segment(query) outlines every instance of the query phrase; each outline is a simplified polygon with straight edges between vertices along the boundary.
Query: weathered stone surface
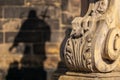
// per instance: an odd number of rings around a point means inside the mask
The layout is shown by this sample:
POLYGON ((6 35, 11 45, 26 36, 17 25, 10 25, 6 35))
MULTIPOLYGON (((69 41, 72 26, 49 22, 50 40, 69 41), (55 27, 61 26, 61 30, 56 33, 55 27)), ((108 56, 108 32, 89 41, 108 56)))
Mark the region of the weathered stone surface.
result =
MULTIPOLYGON (((104 0, 98 0, 90 1, 90 2, 86 0, 81 0, 81 4, 82 5, 85 6, 84 8, 81 7, 81 11, 84 11, 85 9, 84 16, 76 17, 72 22, 72 31, 69 35, 69 36, 63 43, 66 43, 64 44, 63 44, 62 49, 63 49, 61 53, 62 57, 62 59, 66 64, 68 68, 72 71, 85 72, 109 72, 115 69, 119 63, 120 55, 119 56, 120 44, 120 37, 119 20, 119 16, 116 15, 119 14, 118 4, 119 5, 118 0, 114 1, 104 0), (110 13, 111 11, 116 12, 114 13, 110 13), (114 9, 115 8, 117 9, 114 9)), ((77 5, 77 3, 74 4, 77 5)), ((77 8, 72 8, 75 9, 77 8)))
POLYGON ((72 72, 68 72, 64 75, 60 76, 61 77, 57 80, 119 80, 120 78, 120 74, 119 76, 120 73, 118 72, 108 73, 102 74, 104 73, 76 73, 72 72))

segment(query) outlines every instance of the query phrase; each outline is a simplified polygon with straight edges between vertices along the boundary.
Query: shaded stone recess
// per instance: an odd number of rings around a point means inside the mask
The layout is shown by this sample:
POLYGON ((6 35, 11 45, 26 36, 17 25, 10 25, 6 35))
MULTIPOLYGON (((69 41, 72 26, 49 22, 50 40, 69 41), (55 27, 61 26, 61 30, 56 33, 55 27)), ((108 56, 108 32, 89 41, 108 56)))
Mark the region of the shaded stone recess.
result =
POLYGON ((0 43, 3 43, 3 32, 0 32, 0 43))
POLYGON ((2 18, 2 7, 0 7, 0 18, 2 18))
POLYGON ((2 30, 2 21, 0 19, 0 30, 2 30))
POLYGON ((72 19, 76 16, 80 15, 79 9, 79 5, 76 5, 76 0, 72 2, 69 0, 11 0, 0 0, 0 74, 1 78, 5 78, 5 80, 52 80, 51 78, 52 74, 57 68, 58 63, 60 60, 60 55, 59 57, 61 43, 66 34, 65 31, 69 28, 71 27, 70 23, 72 19), (67 8, 63 9, 64 5, 67 8), (72 3, 75 3, 75 5, 72 5, 72 3), (71 10, 71 7, 75 8, 71 10), (76 12, 73 11, 76 10, 76 12), (66 14, 71 14, 69 15, 66 14), (37 73, 35 74, 32 73, 37 73), (40 76, 37 75, 42 75, 40 76))

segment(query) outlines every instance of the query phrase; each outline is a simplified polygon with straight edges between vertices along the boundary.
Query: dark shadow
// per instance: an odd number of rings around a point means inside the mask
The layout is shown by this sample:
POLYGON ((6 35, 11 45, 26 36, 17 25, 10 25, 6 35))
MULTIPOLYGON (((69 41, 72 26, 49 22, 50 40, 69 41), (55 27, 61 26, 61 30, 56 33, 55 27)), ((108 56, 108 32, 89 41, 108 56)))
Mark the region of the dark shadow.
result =
POLYGON ((40 19, 38 18, 35 10, 31 10, 29 13, 27 20, 25 20, 21 27, 20 31, 19 32, 14 41, 14 44, 10 47, 9 51, 11 52, 15 52, 14 51, 19 53, 23 53, 23 56, 20 63, 19 63, 16 61, 10 64, 10 67, 8 71, 8 75, 6 76, 6 80, 46 80, 46 70, 45 72, 43 64, 46 59, 45 46, 46 41, 50 41, 50 37, 51 33, 49 25, 44 21, 45 15, 41 17, 43 17, 43 19, 40 19), (19 66, 20 65, 22 66, 19 66))
POLYGON ((80 16, 83 17, 85 16, 89 9, 90 3, 95 3, 100 0, 81 0, 81 11, 80 16))
POLYGON ((64 49, 66 42, 70 36, 70 34, 72 30, 73 29, 69 28, 65 31, 65 37, 62 42, 61 45, 60 50, 60 54, 61 60, 58 64, 58 66, 55 72, 53 73, 52 80, 58 80, 60 76, 65 74, 68 70, 68 69, 65 64, 64 61, 64 49))

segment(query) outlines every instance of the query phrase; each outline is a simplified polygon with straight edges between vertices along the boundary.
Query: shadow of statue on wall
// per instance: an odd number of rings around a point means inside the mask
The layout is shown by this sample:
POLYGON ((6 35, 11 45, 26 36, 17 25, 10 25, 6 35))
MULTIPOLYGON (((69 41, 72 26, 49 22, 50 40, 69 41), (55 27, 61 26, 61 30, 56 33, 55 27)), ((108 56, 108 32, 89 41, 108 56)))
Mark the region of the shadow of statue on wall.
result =
POLYGON ((49 25, 45 22, 44 17, 45 19, 45 15, 42 15, 43 18, 41 19, 38 18, 35 10, 30 10, 30 12, 29 12, 27 20, 24 21, 19 32, 15 38, 14 41, 13 45, 9 48, 9 51, 12 53, 22 53, 23 55, 23 56, 20 62, 14 61, 16 62, 11 63, 9 69, 8 68, 8 73, 6 77, 6 80, 46 80, 46 71, 44 69, 44 64, 43 64, 46 59, 45 46, 46 41, 50 41, 51 32, 50 29, 49 25))
POLYGON ((68 70, 68 69, 65 64, 64 61, 64 49, 67 41, 70 36, 70 34, 72 30, 72 28, 67 28, 65 32, 65 36, 61 44, 60 49, 60 54, 61 60, 58 64, 58 66, 55 72, 53 73, 52 80, 57 80, 61 77, 60 76, 65 74, 68 70))

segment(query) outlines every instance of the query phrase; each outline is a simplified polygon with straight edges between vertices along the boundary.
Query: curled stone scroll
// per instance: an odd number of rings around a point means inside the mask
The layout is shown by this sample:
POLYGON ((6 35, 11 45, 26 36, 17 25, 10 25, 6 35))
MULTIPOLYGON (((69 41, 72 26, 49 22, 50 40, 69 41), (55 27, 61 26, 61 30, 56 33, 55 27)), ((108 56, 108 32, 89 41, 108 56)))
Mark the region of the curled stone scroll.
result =
POLYGON ((119 62, 120 56, 120 30, 118 25, 119 19, 117 18, 118 10, 118 6, 119 0, 88 0, 89 7, 88 11, 85 16, 81 17, 76 17, 72 22, 72 31, 69 38, 67 40, 63 49, 63 53, 61 54, 65 54, 62 57, 64 61, 67 66, 71 71, 90 72, 109 72, 115 69, 115 68, 119 62), (114 13, 110 12, 113 11, 114 13))

